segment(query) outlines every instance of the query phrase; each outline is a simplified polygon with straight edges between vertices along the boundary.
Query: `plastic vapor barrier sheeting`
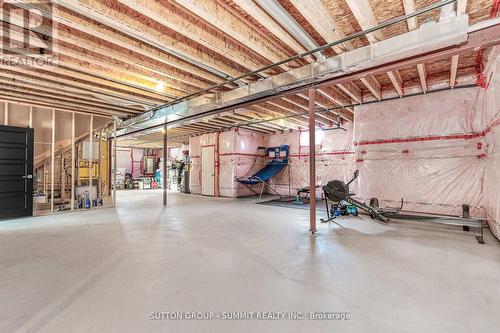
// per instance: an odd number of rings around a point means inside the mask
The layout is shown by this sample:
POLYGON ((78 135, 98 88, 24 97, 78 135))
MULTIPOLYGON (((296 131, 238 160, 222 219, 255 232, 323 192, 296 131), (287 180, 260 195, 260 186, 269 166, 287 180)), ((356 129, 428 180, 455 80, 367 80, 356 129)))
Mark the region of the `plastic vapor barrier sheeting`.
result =
POLYGON ((487 67, 484 72, 489 81, 488 87, 480 92, 479 108, 483 121, 484 140, 486 144, 486 162, 483 187, 483 204, 490 223, 490 227, 493 233, 500 239, 500 96, 500 65, 499 48, 494 48, 490 55, 490 60, 487 67))
MULTIPOLYGON (((317 195, 322 196, 321 186, 334 179, 350 180, 355 170, 360 169, 359 177, 351 186, 351 191, 356 193, 357 198, 367 201, 372 197, 377 197, 382 206, 398 206, 403 198, 405 210, 456 215, 461 215, 463 203, 470 206, 472 216, 488 218, 492 230, 498 236, 500 232, 500 163, 499 155, 500 63, 497 50, 493 50, 484 72, 488 80, 488 86, 450 90, 377 103, 356 106, 354 124, 343 124, 344 130, 317 130, 315 147, 317 195)), ((279 134, 265 135, 239 130, 208 134, 190 139, 191 170, 190 183, 192 193, 200 193, 201 183, 201 147, 213 144, 216 148, 216 195, 235 197, 253 194, 233 179, 254 174, 265 165, 264 151, 258 147, 272 147, 286 144, 290 146, 289 164, 276 176, 270 179, 270 185, 282 195, 295 195, 298 189, 309 186, 309 132, 292 131, 279 134)))
MULTIPOLYGON (((317 193, 317 197, 321 196, 321 186, 334 179, 342 179, 347 180, 351 178, 354 171, 354 153, 352 145, 352 124, 344 124, 345 131, 340 129, 330 130, 317 130, 316 135, 315 155, 316 159, 316 183, 319 187, 317 193)), ((295 132, 272 135, 269 136, 269 146, 278 146, 282 144, 286 144, 290 145, 290 157, 288 167, 280 174, 272 179, 270 183, 281 195, 295 195, 298 189, 309 186, 309 131, 299 132, 295 132)))
POLYGON ((485 169, 485 149, 482 118, 477 109, 479 88, 469 88, 417 96, 375 104, 356 107, 355 112, 354 142, 356 154, 356 166, 360 171, 358 196, 366 200, 376 196, 382 204, 395 206, 403 197, 405 209, 425 212, 461 215, 463 204, 470 204, 473 216, 485 216, 482 208, 483 180, 485 169))
POLYGON ((200 136, 190 138, 189 145, 191 169, 190 170, 190 187, 191 193, 197 194, 201 193, 202 170, 201 165, 201 153, 202 147, 214 145, 215 149, 215 182, 216 186, 215 195, 219 196, 234 197, 250 195, 254 193, 235 181, 235 177, 239 177, 252 174, 264 166, 264 150, 259 150, 258 147, 266 147, 267 143, 267 139, 264 135, 242 130, 232 130, 223 132, 206 134, 200 136))

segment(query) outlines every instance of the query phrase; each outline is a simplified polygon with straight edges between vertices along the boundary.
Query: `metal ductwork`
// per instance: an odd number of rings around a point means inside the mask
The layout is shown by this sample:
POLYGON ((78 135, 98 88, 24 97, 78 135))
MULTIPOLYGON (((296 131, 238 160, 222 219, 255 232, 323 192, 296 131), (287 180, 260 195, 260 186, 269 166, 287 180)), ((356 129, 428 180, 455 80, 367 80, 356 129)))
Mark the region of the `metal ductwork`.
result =
MULTIPOLYGON (((318 48, 319 46, 310 36, 295 20, 276 0, 256 0, 259 6, 261 7, 282 26, 298 40, 306 49, 311 50, 318 48)), ((318 52, 314 54, 318 59, 324 59, 325 57, 324 52, 318 52)))
POLYGON ((444 19, 447 19, 455 16, 456 14, 455 8, 455 4, 453 3, 445 6, 441 7, 440 14, 440 21, 444 19))
POLYGON ((244 87, 225 92, 220 92, 196 97, 156 110, 149 120, 141 122, 135 117, 120 123, 119 136, 160 125, 166 122, 171 126, 207 115, 207 113, 221 112, 245 103, 276 95, 282 92, 333 79, 401 60, 462 44, 467 41, 469 28, 468 23, 468 16, 464 15, 437 22, 432 22, 422 25, 419 29, 329 58, 320 60, 302 67, 252 83, 244 87), (434 36, 431 41, 428 36, 434 36))

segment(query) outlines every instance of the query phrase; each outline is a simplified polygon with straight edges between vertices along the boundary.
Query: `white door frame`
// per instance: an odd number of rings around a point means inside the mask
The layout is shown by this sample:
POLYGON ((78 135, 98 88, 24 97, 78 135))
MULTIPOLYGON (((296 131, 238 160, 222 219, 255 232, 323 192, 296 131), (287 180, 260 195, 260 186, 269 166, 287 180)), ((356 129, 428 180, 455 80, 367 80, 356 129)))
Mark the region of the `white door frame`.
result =
POLYGON ((209 196, 215 196, 215 145, 201 146, 201 194, 209 196), (205 161, 205 157, 210 159, 209 166, 208 164, 209 169, 207 171, 207 167, 204 168, 205 161), (211 175, 205 173, 207 172, 210 173, 211 170, 211 175))

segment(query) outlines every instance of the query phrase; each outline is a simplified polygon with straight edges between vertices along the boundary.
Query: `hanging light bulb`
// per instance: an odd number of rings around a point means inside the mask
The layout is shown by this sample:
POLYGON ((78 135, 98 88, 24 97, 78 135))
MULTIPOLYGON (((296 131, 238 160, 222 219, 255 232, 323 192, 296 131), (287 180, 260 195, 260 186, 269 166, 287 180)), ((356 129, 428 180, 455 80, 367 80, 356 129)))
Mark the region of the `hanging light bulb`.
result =
POLYGON ((163 92, 164 88, 165 90, 165 85, 162 81, 158 81, 155 86, 155 89, 160 92, 163 92))

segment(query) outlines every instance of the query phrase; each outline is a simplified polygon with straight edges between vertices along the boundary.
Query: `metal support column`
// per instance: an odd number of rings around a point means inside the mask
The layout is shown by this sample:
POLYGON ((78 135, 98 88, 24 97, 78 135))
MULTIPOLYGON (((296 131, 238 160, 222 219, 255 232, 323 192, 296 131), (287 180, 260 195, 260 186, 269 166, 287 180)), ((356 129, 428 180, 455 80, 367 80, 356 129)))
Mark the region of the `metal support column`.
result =
POLYGON ((290 165, 287 165, 288 173, 288 195, 291 196, 291 174, 290 165))
POLYGON ((316 95, 314 89, 309 89, 309 162, 310 170, 309 174, 310 178, 310 231, 313 235, 316 231, 316 179, 315 156, 315 99, 316 95))
POLYGON ((65 152, 66 151, 62 150, 60 155, 61 159, 60 164, 61 168, 60 175, 60 188, 61 202, 64 206, 64 204, 66 197, 66 192, 65 194, 66 188, 66 175, 65 164, 65 160, 64 156, 65 152))
POLYGON ((51 197, 51 201, 50 205, 52 214, 54 211, 54 193, 55 193, 54 189, 55 167, 55 109, 52 109, 51 130, 51 178, 50 183, 51 181, 50 193, 51 197))
POLYGON ((117 163, 117 134, 116 136, 117 130, 117 126, 116 119, 114 119, 113 129, 114 133, 112 148, 113 159, 112 163, 113 177, 113 206, 116 207, 116 187, 117 181, 116 183, 117 163))
POLYGON ((75 157, 75 114, 73 111, 72 115, 71 136, 71 194, 70 198, 71 206, 71 210, 74 210, 75 204, 75 182, 76 178, 75 157))
POLYGON ((90 115, 89 136, 89 164, 88 162, 89 168, 89 172, 88 176, 89 182, 89 189, 90 207, 93 207, 92 191, 93 183, 93 115, 90 115))
POLYGON ((167 170, 167 158, 168 154, 167 137, 167 125, 165 122, 163 129, 164 133, 163 134, 163 205, 167 207, 167 177, 168 179, 167 170))
POLYGON ((98 141, 97 139, 98 146, 97 144, 98 150, 98 161, 97 168, 98 172, 97 187, 97 197, 103 197, 102 178, 103 174, 102 176, 101 167, 103 162, 101 147, 102 149, 102 128, 99 128, 98 141))

